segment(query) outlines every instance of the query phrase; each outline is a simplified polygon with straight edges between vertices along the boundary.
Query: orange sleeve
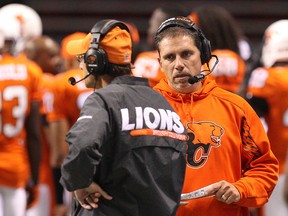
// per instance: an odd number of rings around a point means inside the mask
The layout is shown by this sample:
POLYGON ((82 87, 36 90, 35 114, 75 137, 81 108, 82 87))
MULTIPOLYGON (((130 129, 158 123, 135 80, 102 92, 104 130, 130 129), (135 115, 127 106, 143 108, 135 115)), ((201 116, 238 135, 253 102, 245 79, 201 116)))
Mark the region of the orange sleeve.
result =
POLYGON ((247 124, 247 131, 250 130, 250 136, 243 135, 246 139, 244 139, 242 153, 242 165, 247 167, 244 173, 243 178, 234 183, 241 195, 241 200, 237 204, 244 206, 251 207, 259 207, 267 202, 278 180, 279 174, 279 167, 278 161, 272 151, 270 145, 269 140, 264 130, 262 125, 257 116, 252 109, 248 108, 245 110, 249 112, 246 113, 248 123, 247 124), (259 149, 258 152, 253 150, 259 149), (249 125, 253 125, 253 127, 249 127, 249 125))

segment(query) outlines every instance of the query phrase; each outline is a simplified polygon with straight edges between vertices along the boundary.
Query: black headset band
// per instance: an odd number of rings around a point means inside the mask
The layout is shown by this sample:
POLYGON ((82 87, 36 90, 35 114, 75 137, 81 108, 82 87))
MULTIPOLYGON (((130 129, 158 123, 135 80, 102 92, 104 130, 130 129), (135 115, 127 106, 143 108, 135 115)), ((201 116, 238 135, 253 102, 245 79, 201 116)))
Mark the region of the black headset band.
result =
POLYGON ((101 38, 102 38, 112 29, 117 26, 121 28, 122 29, 127 30, 125 31, 129 32, 129 30, 127 26, 122 22, 115 20, 105 19, 107 20, 103 20, 95 24, 91 30, 90 33, 95 34, 93 33, 97 33, 101 34, 101 38))
POLYGON ((89 48, 93 48, 97 49, 99 45, 100 42, 110 30, 117 26, 129 32, 129 30, 127 26, 122 22, 116 20, 106 19, 100 21, 94 25, 90 32, 92 35, 92 37, 89 48))
POLYGON ((109 68, 110 66, 107 54, 104 49, 99 49, 99 45, 101 41, 105 36, 108 33, 114 28, 117 26, 118 27, 122 29, 127 31, 129 34, 129 30, 125 23, 116 20, 106 19, 98 22, 94 25, 90 32, 92 36, 90 43, 89 48, 86 52, 84 58, 86 65, 87 70, 92 74, 96 76, 106 74, 110 73, 109 72, 109 68))
POLYGON ((201 53, 201 60, 202 64, 207 63, 208 63, 211 58, 211 52, 210 41, 206 38, 204 34, 201 30, 192 20, 187 17, 177 16, 179 17, 175 17, 168 19, 161 24, 158 29, 156 33, 156 37, 157 36, 162 32, 167 29, 173 27, 178 27, 176 26, 182 27, 191 31, 193 31, 197 32, 199 39, 200 37, 201 45, 200 49, 201 53))
POLYGON ((163 22, 158 29, 156 35, 160 34, 162 32, 167 29, 171 27, 177 27, 177 26, 192 30, 198 32, 199 36, 204 39, 205 37, 203 33, 196 25, 192 20, 186 17, 173 17, 175 18, 171 18, 163 22))

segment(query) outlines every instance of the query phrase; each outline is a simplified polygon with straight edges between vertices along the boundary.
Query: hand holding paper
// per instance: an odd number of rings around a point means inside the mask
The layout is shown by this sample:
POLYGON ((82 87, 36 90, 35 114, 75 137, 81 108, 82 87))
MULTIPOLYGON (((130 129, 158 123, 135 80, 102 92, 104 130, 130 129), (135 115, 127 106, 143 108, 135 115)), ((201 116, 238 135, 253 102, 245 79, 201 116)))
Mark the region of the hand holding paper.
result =
POLYGON ((181 200, 186 200, 200 198, 211 196, 214 196, 217 190, 217 187, 214 187, 219 183, 215 183, 199 189, 195 191, 188 193, 181 194, 181 200))
POLYGON ((227 204, 230 204, 234 202, 238 202, 240 199, 240 194, 237 188, 232 184, 224 180, 211 184, 207 186, 191 192, 181 194, 181 201, 180 205, 184 205, 188 204, 188 200, 200 198, 215 196, 216 199, 227 204))

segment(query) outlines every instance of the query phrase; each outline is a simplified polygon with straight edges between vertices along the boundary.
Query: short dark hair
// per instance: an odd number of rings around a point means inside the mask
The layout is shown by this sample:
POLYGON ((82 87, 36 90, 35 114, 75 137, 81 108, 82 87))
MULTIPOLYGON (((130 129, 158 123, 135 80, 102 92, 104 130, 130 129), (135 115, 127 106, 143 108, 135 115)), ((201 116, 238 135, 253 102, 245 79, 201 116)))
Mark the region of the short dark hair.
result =
POLYGON ((115 64, 109 63, 108 75, 113 76, 111 77, 116 77, 126 75, 131 75, 132 73, 131 69, 131 65, 130 64, 124 65, 115 64))
POLYGON ((178 26, 173 26, 175 27, 170 27, 164 30, 155 36, 155 44, 156 48, 160 54, 159 45, 163 38, 170 37, 168 38, 173 38, 180 35, 185 35, 190 37, 194 40, 195 44, 195 46, 199 49, 200 53, 202 51, 201 49, 202 45, 197 31, 178 26))

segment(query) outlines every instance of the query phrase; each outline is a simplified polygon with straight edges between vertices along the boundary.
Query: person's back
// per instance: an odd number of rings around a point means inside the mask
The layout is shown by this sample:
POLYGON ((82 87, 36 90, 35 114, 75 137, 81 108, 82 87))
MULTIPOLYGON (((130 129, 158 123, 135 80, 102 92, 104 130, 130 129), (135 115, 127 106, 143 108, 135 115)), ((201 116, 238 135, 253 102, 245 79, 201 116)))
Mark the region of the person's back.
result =
POLYGON ((0 24, 0 36, 3 36, 4 42, 0 48, 1 55, 0 64, 0 89, 1 95, 0 99, 1 111, 0 155, 1 159, 0 168, 0 195, 1 205, 0 214, 7 215, 16 216, 20 214, 24 215, 24 213, 29 206, 37 200, 38 173, 40 149, 39 116, 39 107, 41 96, 39 88, 42 72, 40 68, 35 64, 31 62, 21 55, 17 57, 13 56, 16 42, 20 35, 20 29, 18 23, 15 19, 6 19, 6 22, 0 24), (29 193, 31 200, 27 202, 26 193, 25 189, 29 184, 30 181, 29 193), (16 34, 17 30, 19 34, 16 34))
POLYGON ((283 216, 288 214, 288 209, 284 201, 283 191, 287 184, 285 184, 284 179, 285 169, 287 169, 288 133, 288 100, 286 99, 288 94, 288 55, 287 51, 288 37, 288 19, 284 20, 279 20, 269 25, 265 31, 264 36, 261 62, 262 60, 263 67, 259 67, 252 71, 248 84, 247 95, 247 99, 259 116, 264 118, 268 128, 267 134, 271 143, 271 147, 275 155, 279 161, 279 180, 269 201, 265 206, 265 214, 268 215, 283 216))
POLYGON ((163 96, 151 89, 147 79, 131 76, 131 38, 127 26, 121 22, 113 20, 104 20, 97 23, 83 40, 70 41, 70 52, 75 55, 84 53, 84 58, 80 63, 80 67, 83 71, 86 86, 97 90, 87 98, 81 110, 80 117, 67 134, 66 139, 69 145, 69 152, 63 163, 61 183, 69 191, 73 191, 75 198, 73 208, 73 215, 89 215, 142 216, 147 215, 174 216, 179 204, 185 171, 186 131, 178 116, 163 96), (96 208, 91 202, 99 186, 113 197, 112 201, 102 194, 96 208), (106 65, 102 62, 98 59, 107 59, 106 65))
MULTIPOLYGON (((94 113, 98 118, 95 128, 102 127, 103 131, 96 131, 91 128, 91 133, 98 134, 108 134, 104 141, 110 144, 100 146, 102 156, 101 163, 96 167, 102 171, 95 176, 94 180, 100 184, 104 190, 114 198, 110 201, 102 200, 99 203, 99 208, 94 210, 94 215, 121 215, 125 216, 156 215, 163 216, 175 214, 178 204, 175 200, 180 201, 179 192, 182 188, 183 172, 181 168, 185 164, 185 160, 182 154, 184 144, 182 145, 167 136, 182 139, 187 137, 175 134, 183 129, 178 118, 173 119, 175 113, 171 112, 171 108, 159 94, 146 85, 142 86, 130 86, 126 77, 118 77, 113 80, 110 85, 97 91, 87 98, 86 104, 90 104, 92 109, 95 105, 92 101, 91 98, 106 106, 108 111, 94 109, 94 113), (176 129, 171 131, 172 127, 176 129), (118 98, 115 100, 110 98, 118 98)), ((77 143, 77 137, 72 137, 68 132, 68 140, 77 143)), ((136 82, 143 82, 138 78, 134 78, 136 82)), ((85 115, 85 109, 80 117, 85 115)), ((87 142, 92 141, 87 137, 87 142)))
POLYGON ((0 87, 3 94, 1 105, 1 113, 2 129, 0 137, 1 147, 1 158, 5 159, 6 163, 1 163, 0 166, 6 170, 10 167, 9 172, 1 174, 0 184, 14 187, 25 186, 29 173, 29 167, 27 167, 27 159, 25 143, 26 132, 24 128, 25 119, 29 113, 31 100, 40 101, 40 95, 37 89, 40 82, 41 70, 36 69, 35 65, 31 64, 26 60, 21 57, 13 57, 9 55, 3 55, 0 64, 0 74, 1 83, 0 87), (16 109, 20 111, 18 112, 12 111, 16 109))

